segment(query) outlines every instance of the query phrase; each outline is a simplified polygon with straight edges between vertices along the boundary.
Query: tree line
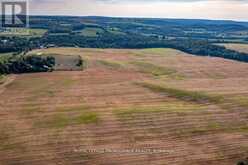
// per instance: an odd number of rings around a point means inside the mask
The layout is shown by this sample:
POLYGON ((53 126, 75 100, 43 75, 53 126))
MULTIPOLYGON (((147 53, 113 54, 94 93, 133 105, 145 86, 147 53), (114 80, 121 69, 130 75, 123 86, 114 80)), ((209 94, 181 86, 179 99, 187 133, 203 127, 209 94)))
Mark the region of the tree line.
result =
POLYGON ((42 43, 53 44, 60 46, 71 46, 95 48, 135 48, 133 49, 142 48, 172 48, 191 54, 195 55, 204 56, 219 57, 234 60, 245 62, 248 62, 248 54, 240 52, 233 50, 227 49, 223 46, 216 45, 206 40, 179 39, 170 40, 160 39, 153 37, 136 36, 122 35, 107 35, 105 34, 95 38, 90 37, 74 36, 49 36, 42 39, 42 43))
POLYGON ((13 56, 9 58, 6 60, 0 61, 0 74, 5 74, 16 73, 14 74, 23 73, 44 72, 52 71, 55 64, 55 60, 54 57, 45 57, 33 55, 27 56, 23 56, 17 55, 19 56, 13 56))
MULTIPOLYGON (((0 53, 5 52, 13 52, 20 51, 18 52, 28 51, 32 49, 41 47, 45 47, 52 44, 61 47, 71 47, 94 48, 136 48, 172 48, 177 49, 190 54, 202 56, 207 56, 218 57, 235 60, 244 62, 248 62, 248 54, 239 52, 233 50, 227 49, 223 46, 215 45, 207 40, 177 39, 160 39, 156 37, 150 37, 139 35, 115 35, 108 33, 104 33, 96 37, 88 37, 77 35, 46 35, 40 38, 35 38, 25 39, 16 37, 5 39, 6 42, 0 42, 0 53)), ((0 41, 4 41, 1 37, 0 41)))

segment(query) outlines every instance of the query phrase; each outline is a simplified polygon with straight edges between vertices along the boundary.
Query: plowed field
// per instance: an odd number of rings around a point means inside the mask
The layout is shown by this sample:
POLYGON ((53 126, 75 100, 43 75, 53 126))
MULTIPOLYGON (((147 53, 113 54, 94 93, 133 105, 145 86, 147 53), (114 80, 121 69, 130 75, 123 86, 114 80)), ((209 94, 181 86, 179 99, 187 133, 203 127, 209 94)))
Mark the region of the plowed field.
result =
POLYGON ((51 48, 44 50, 37 50, 31 53, 42 51, 44 55, 54 54, 80 56, 88 63, 83 71, 58 71, 46 73, 11 75, 8 81, 0 85, 0 165, 20 164, 37 165, 67 165, 71 164, 90 165, 165 165, 169 164, 184 165, 235 165, 239 160, 248 157, 248 64, 219 58, 202 57, 194 56, 170 49, 118 50, 106 49, 51 48))

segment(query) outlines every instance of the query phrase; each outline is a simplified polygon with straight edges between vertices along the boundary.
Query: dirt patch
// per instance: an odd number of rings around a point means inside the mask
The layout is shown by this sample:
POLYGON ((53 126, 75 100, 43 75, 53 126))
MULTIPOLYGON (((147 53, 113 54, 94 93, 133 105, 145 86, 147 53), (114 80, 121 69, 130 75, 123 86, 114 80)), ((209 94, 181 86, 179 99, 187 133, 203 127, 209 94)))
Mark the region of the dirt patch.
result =
POLYGON ((81 57, 81 56, 64 55, 56 54, 58 55, 54 54, 51 54, 53 55, 44 55, 47 56, 51 56, 55 58, 55 63, 54 70, 57 71, 79 71, 83 69, 83 61, 81 57))

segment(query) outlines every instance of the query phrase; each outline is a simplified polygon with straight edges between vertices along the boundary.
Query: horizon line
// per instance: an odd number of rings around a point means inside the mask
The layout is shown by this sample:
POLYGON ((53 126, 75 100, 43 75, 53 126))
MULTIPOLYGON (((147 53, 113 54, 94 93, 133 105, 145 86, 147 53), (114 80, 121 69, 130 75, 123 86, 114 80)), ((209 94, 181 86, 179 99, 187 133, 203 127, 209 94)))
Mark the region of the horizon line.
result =
POLYGON ((131 16, 110 16, 94 15, 61 15, 63 14, 55 15, 49 15, 43 14, 41 15, 31 14, 27 16, 39 16, 62 17, 94 17, 111 18, 121 18, 138 19, 169 19, 173 20, 171 19, 178 20, 198 20, 215 21, 224 21, 239 22, 248 23, 248 18, 247 20, 243 20, 227 19, 219 19, 215 18, 217 19, 211 18, 189 18, 173 17, 147 17, 131 16))

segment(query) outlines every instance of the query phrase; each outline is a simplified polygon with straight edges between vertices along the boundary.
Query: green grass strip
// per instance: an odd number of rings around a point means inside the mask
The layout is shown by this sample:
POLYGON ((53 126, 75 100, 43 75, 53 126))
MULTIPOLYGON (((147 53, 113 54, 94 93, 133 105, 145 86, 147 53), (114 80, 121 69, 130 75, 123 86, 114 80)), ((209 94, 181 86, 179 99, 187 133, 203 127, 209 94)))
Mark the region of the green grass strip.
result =
POLYGON ((223 97, 221 96, 215 96, 207 94, 203 92, 195 91, 190 91, 173 88, 150 83, 144 83, 146 82, 141 83, 136 83, 141 86, 147 88, 155 92, 164 93, 171 97, 174 97, 181 100, 191 101, 200 102, 205 102, 216 103, 214 104, 220 103, 223 101, 223 97))

